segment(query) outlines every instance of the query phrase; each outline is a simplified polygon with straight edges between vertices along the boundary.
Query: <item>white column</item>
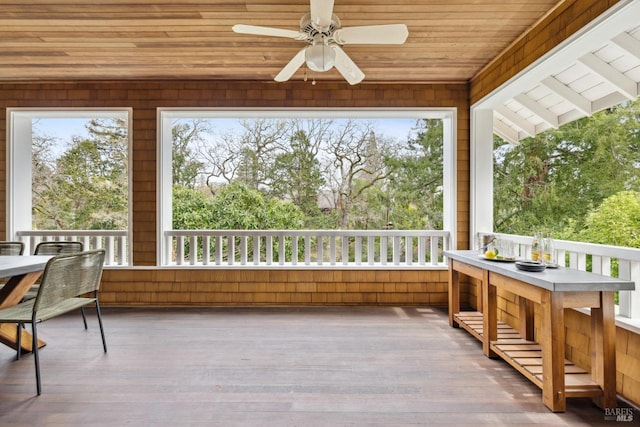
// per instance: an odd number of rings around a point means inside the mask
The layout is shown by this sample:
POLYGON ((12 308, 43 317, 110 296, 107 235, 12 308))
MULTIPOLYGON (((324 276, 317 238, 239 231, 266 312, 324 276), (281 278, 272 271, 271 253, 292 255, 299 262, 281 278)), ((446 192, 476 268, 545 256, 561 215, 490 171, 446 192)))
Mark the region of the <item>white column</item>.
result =
POLYGON ((493 232, 493 109, 471 109, 470 174, 470 248, 474 249, 476 245, 476 237, 478 232, 493 232))

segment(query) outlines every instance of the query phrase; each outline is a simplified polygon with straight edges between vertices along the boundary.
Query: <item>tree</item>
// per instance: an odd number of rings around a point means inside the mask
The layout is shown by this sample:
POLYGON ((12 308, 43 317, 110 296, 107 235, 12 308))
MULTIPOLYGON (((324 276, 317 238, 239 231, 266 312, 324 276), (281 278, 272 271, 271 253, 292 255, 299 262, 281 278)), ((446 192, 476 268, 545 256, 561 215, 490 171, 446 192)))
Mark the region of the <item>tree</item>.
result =
POLYGON ((500 138, 495 138, 494 163, 494 181, 495 231, 518 234, 531 234, 532 230, 547 229, 559 235, 566 228, 580 229, 584 227, 587 213, 601 204, 604 199, 621 191, 638 188, 640 170, 637 166, 640 162, 640 100, 626 105, 620 105, 587 118, 566 124, 559 129, 546 132, 521 141, 518 146, 506 145, 500 138))
POLYGON ((270 181, 269 172, 272 168, 272 164, 277 155, 284 147, 283 139, 285 141, 287 129, 286 121, 280 120, 258 119, 259 120, 243 121, 242 124, 244 130, 241 141, 241 149, 239 153, 239 158, 240 162, 237 169, 237 179, 253 189, 263 189, 268 186, 270 181))
POLYGON ((422 119, 417 121, 414 136, 408 138, 407 145, 404 150, 388 155, 385 160, 390 172, 386 203, 390 212, 389 217, 396 228, 405 229, 441 229, 443 225, 442 211, 443 207, 443 121, 439 119, 422 119))
POLYGON ((304 221, 304 215, 294 204, 274 199, 267 200, 261 192, 252 189, 239 181, 224 187, 212 200, 211 207, 214 217, 212 228, 217 229, 265 230, 274 229, 299 229, 303 227, 304 221))
POLYGON ((274 197, 291 201, 303 211, 309 217, 319 215, 318 200, 318 195, 321 187, 324 183, 319 161, 317 157, 317 148, 312 145, 310 140, 304 131, 298 130, 293 135, 289 146, 284 152, 276 157, 270 173, 271 184, 269 194, 274 197))
POLYGON ((198 190, 180 185, 173 185, 173 201, 172 206, 173 210, 172 221, 174 230, 213 229, 216 224, 216 216, 213 206, 213 199, 202 192, 198 190))
POLYGON ((640 192, 634 191, 623 191, 605 199, 601 205, 587 215, 585 222, 586 227, 577 233, 580 240, 593 243, 640 248, 640 192))
POLYGON ((57 204, 56 200, 48 200, 47 195, 55 193, 52 189, 52 178, 55 172, 55 159, 54 148, 58 141, 51 137, 41 134, 36 124, 34 127, 34 133, 32 137, 32 195, 33 217, 34 228, 46 229, 57 228, 59 224, 55 223, 57 204))
POLYGON ((210 133, 210 122, 200 119, 174 123, 172 127, 172 176, 174 185, 180 185, 191 188, 195 188, 198 176, 202 171, 204 164, 198 159, 198 155, 194 148, 195 144, 201 143, 205 140, 203 134, 210 133))
POLYGON ((341 228, 350 229, 350 217, 353 213, 355 204, 364 197, 367 190, 387 178, 388 172, 378 160, 384 156, 385 148, 378 146, 375 133, 371 129, 370 124, 363 124, 354 120, 346 120, 332 135, 328 143, 327 152, 330 162, 327 166, 326 171, 331 190, 335 197, 335 205, 339 215, 341 228))
POLYGON ((202 148, 201 155, 206 164, 206 181, 213 194, 222 181, 227 184, 237 180, 256 190, 268 188, 269 182, 269 171, 271 170, 273 161, 286 145, 287 127, 287 121, 276 119, 257 119, 240 121, 241 130, 218 135, 202 148))
POLYGON ((93 119, 86 126, 90 137, 73 137, 70 147, 55 160, 55 167, 50 178, 50 185, 44 189, 33 203, 34 215, 34 228, 87 229, 126 229, 128 216, 128 172, 127 127, 123 119, 93 119))

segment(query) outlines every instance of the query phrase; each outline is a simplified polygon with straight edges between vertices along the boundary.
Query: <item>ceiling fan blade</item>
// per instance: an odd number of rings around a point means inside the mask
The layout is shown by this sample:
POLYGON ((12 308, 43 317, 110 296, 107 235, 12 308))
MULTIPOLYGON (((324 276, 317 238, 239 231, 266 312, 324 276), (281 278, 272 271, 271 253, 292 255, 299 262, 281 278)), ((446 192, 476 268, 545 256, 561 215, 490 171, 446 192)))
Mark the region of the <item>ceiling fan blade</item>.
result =
POLYGON ((359 83, 364 79, 365 75, 342 49, 338 45, 332 44, 331 46, 335 51, 336 54, 334 66, 347 81, 352 85, 359 83))
POLYGON ((389 24, 385 25, 362 26, 354 27, 348 27, 339 29, 334 32, 333 37, 336 43, 343 44, 403 44, 406 40, 408 36, 408 27, 404 24, 389 24))
POLYGON ((304 64, 305 60, 305 54, 306 46, 296 54, 292 59, 278 74, 274 79, 275 81, 280 82, 288 81, 299 68, 304 64))
POLYGON ((276 28, 259 26, 241 24, 237 24, 232 27, 234 32, 238 33, 256 35, 270 36, 291 38, 295 39, 302 40, 306 39, 306 35, 298 31, 289 30, 276 28))
POLYGON ((310 0, 310 10, 311 22, 314 27, 319 30, 324 30, 328 29, 331 23, 331 20, 333 13, 334 0, 310 0))

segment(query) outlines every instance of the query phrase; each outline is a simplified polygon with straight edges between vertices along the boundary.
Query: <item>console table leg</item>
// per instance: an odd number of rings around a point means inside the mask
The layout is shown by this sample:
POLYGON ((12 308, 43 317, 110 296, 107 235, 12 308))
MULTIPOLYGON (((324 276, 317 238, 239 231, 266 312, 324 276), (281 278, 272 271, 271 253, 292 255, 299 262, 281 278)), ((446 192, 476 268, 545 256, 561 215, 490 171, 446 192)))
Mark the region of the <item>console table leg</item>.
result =
POLYGON ((449 260, 449 266, 448 273, 449 277, 448 284, 448 291, 449 313, 449 322, 450 326, 454 327, 458 327, 458 325, 454 320, 454 314, 459 313, 460 311, 460 295, 459 272, 454 269, 455 260, 449 260))
POLYGON ((566 405, 564 367, 565 353, 564 349, 565 341, 563 298, 562 292, 545 292, 542 296, 542 326, 540 335, 540 343, 542 347, 543 379, 543 403, 554 412, 565 412, 566 405))
POLYGON ((488 271, 482 285, 484 311, 483 316, 483 352, 485 356, 492 358, 498 358, 497 354, 491 349, 491 342, 497 340, 497 287, 490 284, 488 271))
POLYGON ((591 344, 592 352, 591 371, 592 379, 602 388, 603 394, 601 397, 594 398, 594 403, 603 409, 610 408, 615 408, 617 405, 616 388, 615 333, 614 292, 600 292, 600 307, 591 309, 591 327, 592 331, 591 344))

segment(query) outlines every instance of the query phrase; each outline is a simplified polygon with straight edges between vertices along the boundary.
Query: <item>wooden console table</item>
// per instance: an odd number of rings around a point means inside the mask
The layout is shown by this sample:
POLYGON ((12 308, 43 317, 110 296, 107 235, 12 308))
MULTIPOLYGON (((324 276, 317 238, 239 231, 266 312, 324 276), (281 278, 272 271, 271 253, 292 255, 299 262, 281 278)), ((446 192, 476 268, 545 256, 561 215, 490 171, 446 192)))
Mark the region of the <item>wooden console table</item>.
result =
POLYGON ((554 412, 566 411, 566 397, 591 397, 598 406, 604 408, 616 408, 615 327, 614 292, 618 290, 632 290, 636 287, 633 282, 567 268, 548 269, 543 272, 526 272, 518 270, 513 263, 486 260, 476 251, 445 251, 444 255, 449 259, 449 322, 452 327, 462 327, 482 342, 484 354, 488 357, 501 357, 536 385, 542 389, 543 403, 554 412), (587 372, 565 360, 565 337, 564 308, 591 307, 591 373, 587 372), (517 331, 497 320, 497 292, 498 288, 519 296, 519 325, 517 331), (481 286, 478 292, 477 312, 460 312, 460 273, 476 279, 481 286), (534 337, 533 316, 533 302, 541 306, 541 316, 538 336, 534 337))

